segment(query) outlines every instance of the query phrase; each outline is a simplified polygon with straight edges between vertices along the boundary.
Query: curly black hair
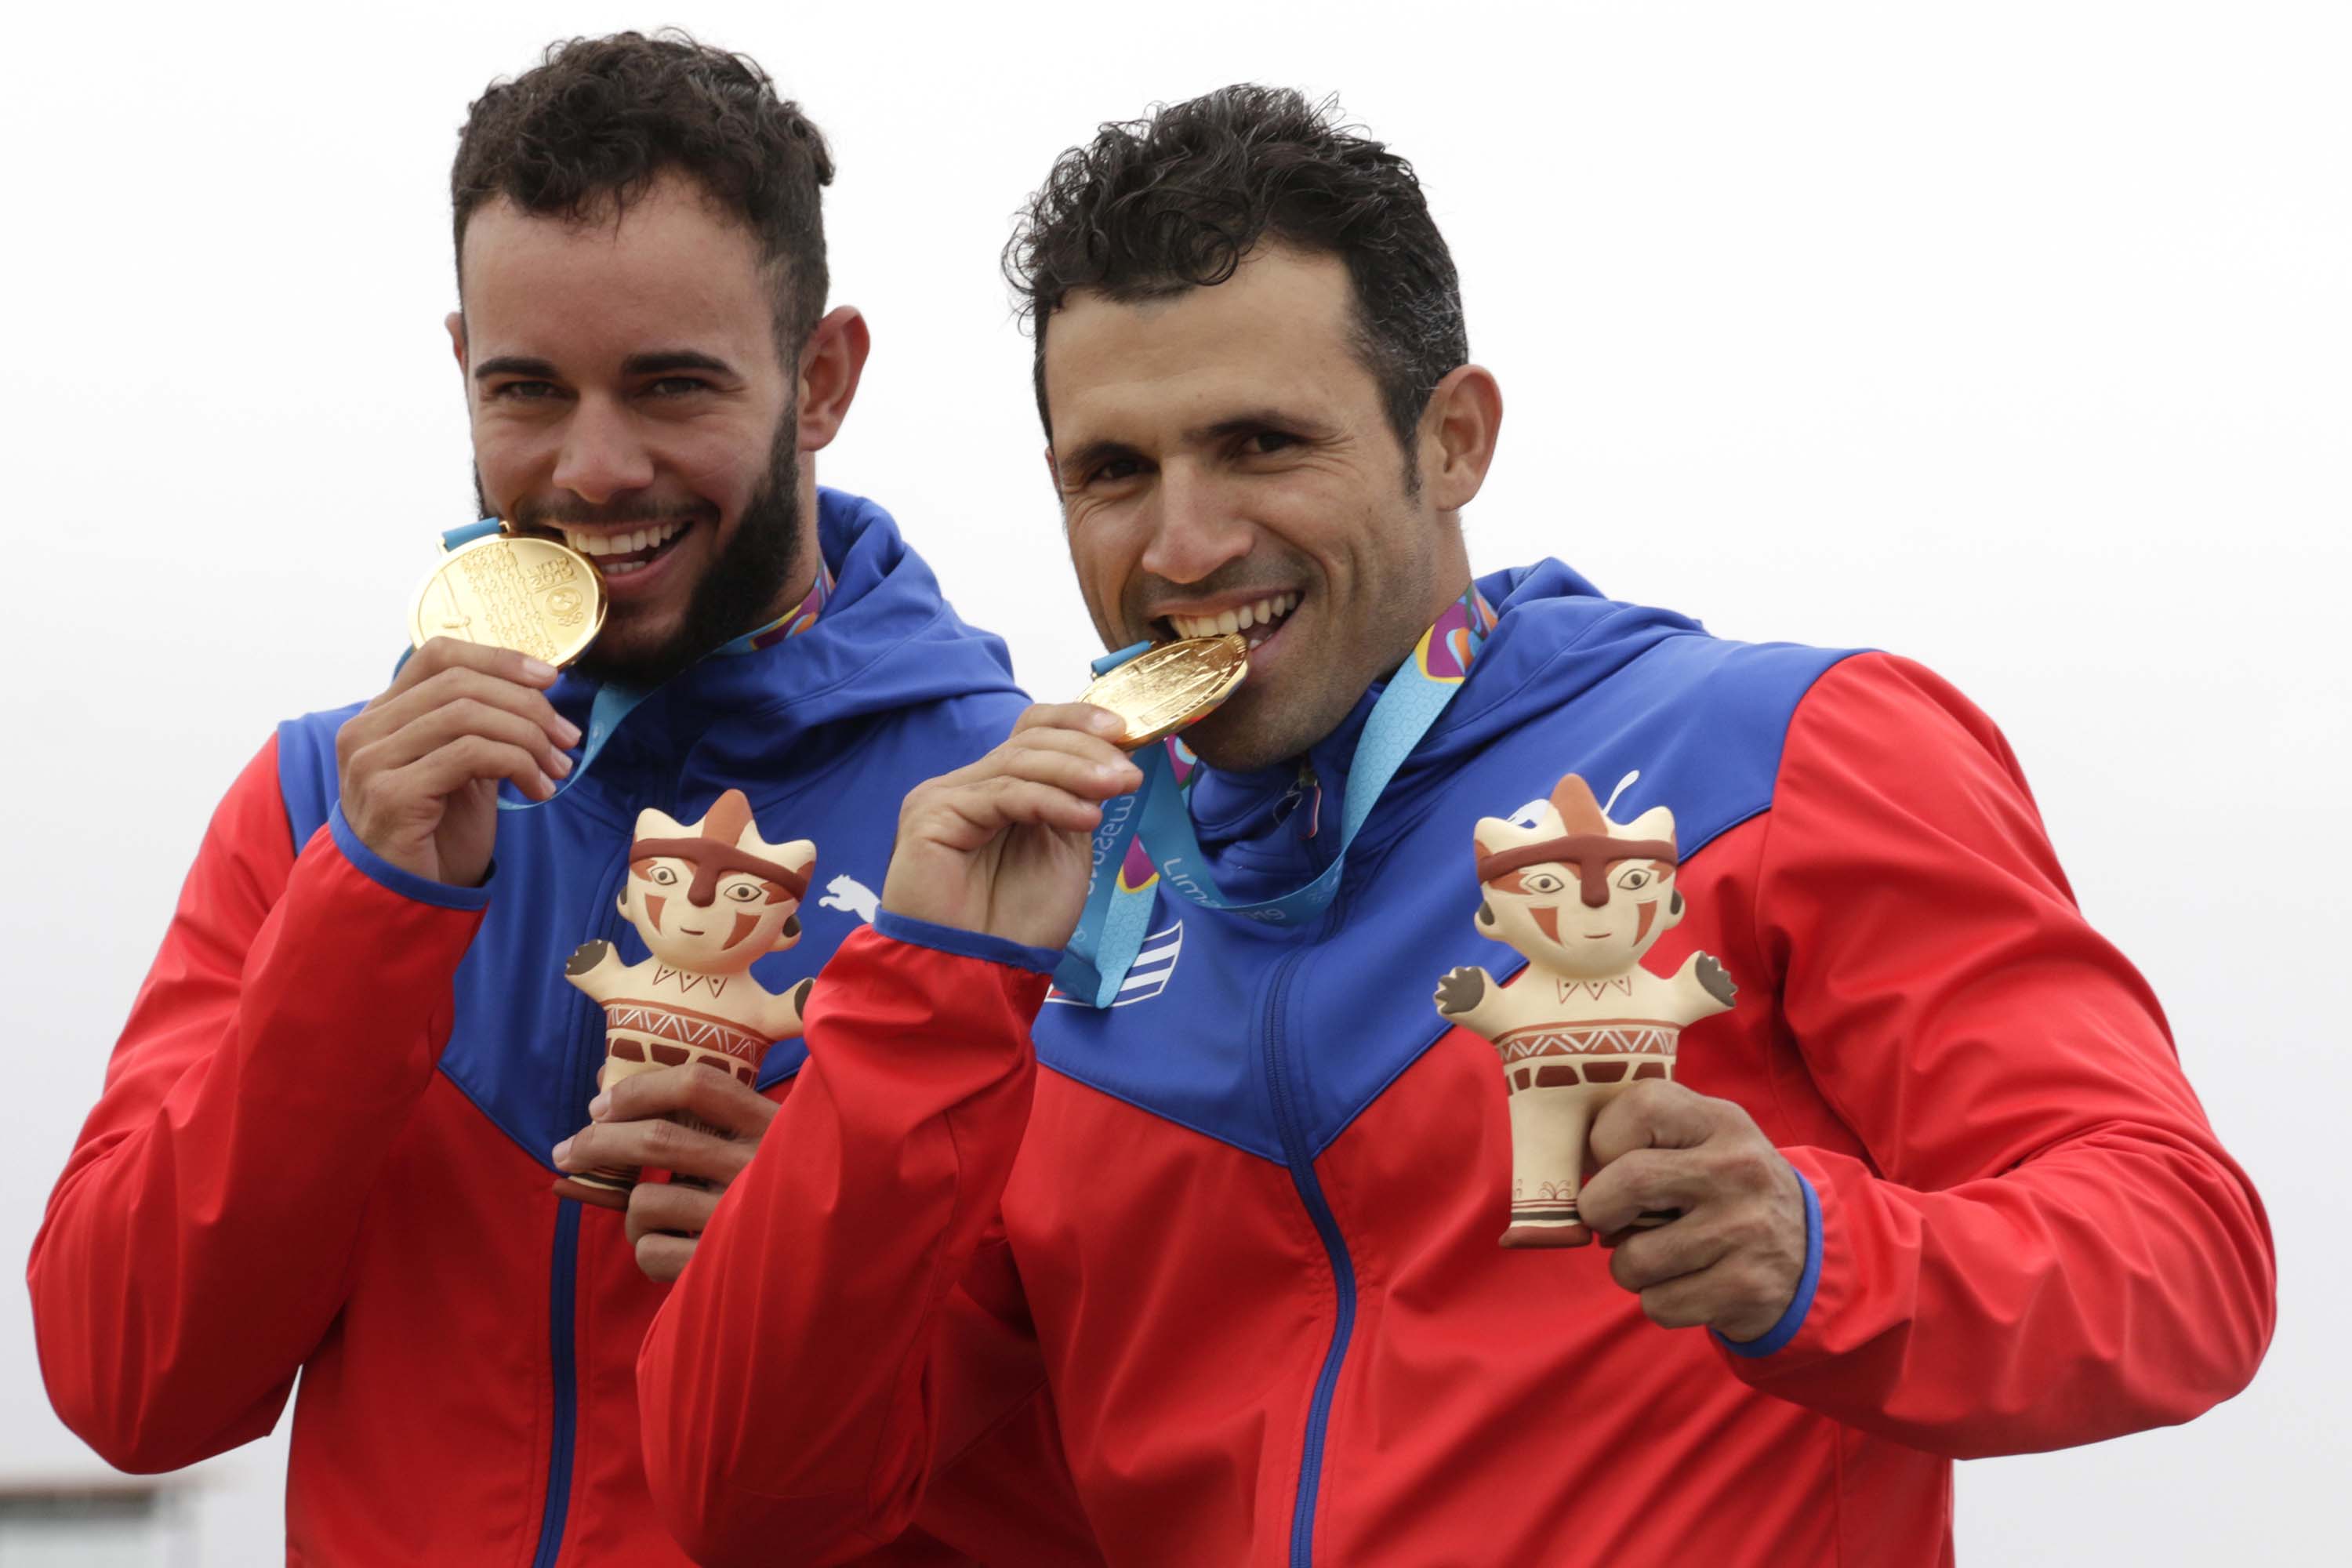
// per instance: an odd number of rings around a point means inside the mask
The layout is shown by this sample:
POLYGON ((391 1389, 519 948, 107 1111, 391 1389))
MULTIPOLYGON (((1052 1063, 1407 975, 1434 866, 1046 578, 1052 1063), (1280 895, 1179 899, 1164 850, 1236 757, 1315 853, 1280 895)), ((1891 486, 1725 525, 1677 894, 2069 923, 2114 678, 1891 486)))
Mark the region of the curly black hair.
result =
POLYGON ((675 29, 649 37, 635 32, 552 43, 540 64, 511 81, 494 83, 470 107, 451 174, 455 237, 460 257, 468 219, 486 203, 502 196, 525 212, 581 221, 624 210, 665 173, 684 173, 751 232, 775 277, 777 340, 789 363, 823 312, 828 284, 820 193, 835 173, 824 139, 795 102, 780 98, 768 74, 750 58, 709 47, 675 29))
POLYGON ((1034 379, 1040 416, 1052 436, 1043 368, 1048 321, 1074 290, 1091 289, 1123 303, 1224 282, 1255 247, 1269 241, 1343 258, 1355 292, 1358 353, 1378 384, 1389 421, 1408 454, 1419 419, 1438 383, 1469 356, 1456 269, 1410 163, 1339 118, 1334 100, 1312 105, 1296 89, 1238 83, 1152 112, 1146 120, 1102 124, 1091 143, 1066 151, 1021 215, 1003 261, 1035 340, 1034 379))

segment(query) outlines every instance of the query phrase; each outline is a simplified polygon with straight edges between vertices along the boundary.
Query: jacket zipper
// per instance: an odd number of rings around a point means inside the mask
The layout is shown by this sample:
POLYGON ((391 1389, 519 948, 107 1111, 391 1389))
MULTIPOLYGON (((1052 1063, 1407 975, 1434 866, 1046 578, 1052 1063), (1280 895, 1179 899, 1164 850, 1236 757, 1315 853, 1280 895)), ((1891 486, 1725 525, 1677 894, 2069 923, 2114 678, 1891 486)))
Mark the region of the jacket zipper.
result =
MULTIPOLYGON (((1295 1186, 1326 1248, 1335 1286, 1335 1319, 1332 1335, 1314 1388, 1305 1435, 1291 1531, 1289 1562, 1291 1568, 1311 1568, 1314 1530, 1328 1419, 1341 1367, 1351 1340, 1357 1300, 1356 1279, 1345 1240, 1322 1190, 1286 1076, 1282 1017, 1292 976, 1311 948, 1311 943, 1286 953, 1277 963, 1270 986, 1264 1051, 1274 1112, 1287 1166, 1295 1186)), ((1343 896, 1335 900, 1314 940, 1318 942, 1339 918, 1343 896)))
POLYGON ((550 1285, 551 1373, 553 1387, 553 1430, 538 1549, 532 1560, 532 1568, 551 1568, 561 1552, 567 1517, 577 1416, 577 1395, 574 1336, 578 1243, 582 1205, 573 1199, 560 1199, 550 1285))
MULTIPOLYGON (((583 1206, 577 1200, 559 1199, 550 1281, 550 1342, 552 1391, 552 1435, 538 1545, 530 1568, 553 1568, 561 1555, 568 1516, 578 1416, 578 1376, 575 1336, 579 1240, 583 1206)), ((614 885, 601 898, 597 933, 607 942, 617 939, 619 925, 615 904, 620 887, 614 885)), ((591 1005, 590 1026, 574 1050, 592 1050, 601 1058, 604 1035, 601 1010, 591 1005)), ((620 880, 626 881, 625 857, 620 868, 620 880)))

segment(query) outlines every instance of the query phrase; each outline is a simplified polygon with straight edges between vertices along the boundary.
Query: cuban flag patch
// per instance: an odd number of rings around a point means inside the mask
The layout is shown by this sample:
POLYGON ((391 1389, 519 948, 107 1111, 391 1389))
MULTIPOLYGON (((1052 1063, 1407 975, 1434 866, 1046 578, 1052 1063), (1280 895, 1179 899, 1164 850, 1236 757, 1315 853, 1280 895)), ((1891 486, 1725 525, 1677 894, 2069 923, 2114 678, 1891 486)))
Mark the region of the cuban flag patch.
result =
MULTIPOLYGON (((1183 942, 1183 926, 1181 919, 1160 930, 1149 933, 1122 983, 1119 994, 1110 1005, 1116 1008, 1155 998, 1166 988, 1177 967, 1183 942)), ((1065 994, 1058 985, 1049 989, 1045 1001, 1078 1006, 1080 999, 1065 994)))

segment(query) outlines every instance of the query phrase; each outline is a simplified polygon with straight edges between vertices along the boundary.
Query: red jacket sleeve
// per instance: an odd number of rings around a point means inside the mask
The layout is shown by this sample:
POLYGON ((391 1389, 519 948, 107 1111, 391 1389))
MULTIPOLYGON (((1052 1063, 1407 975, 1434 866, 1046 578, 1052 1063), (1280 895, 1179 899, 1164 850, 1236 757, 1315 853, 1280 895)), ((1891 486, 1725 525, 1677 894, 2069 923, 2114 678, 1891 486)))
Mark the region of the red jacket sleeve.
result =
POLYGON ((2055 1448, 2190 1418, 2245 1386, 2261 1360, 2274 1321, 2274 1265, 2266 1216, 2248 1178, 2221 1148, 2182 1073, 2158 1002, 2134 968, 2091 928, 2076 908, 2012 756, 1991 723, 1944 682, 1915 664, 1868 655, 1825 675, 1798 709, 1790 731, 1756 885, 1757 935, 1783 977, 1784 1020, 1816 1084, 1866 1150, 1865 1158, 1813 1147, 1783 1150, 1819 1194, 1817 1280, 1797 1331, 1776 1350, 1730 1362, 1748 1383, 1849 1424, 1940 1455, 1969 1457, 2055 1448))
POLYGON ((1045 1565, 1099 1562, 1070 1489, 1038 1354, 995 1215, 1026 1126, 1036 1068, 1028 1029, 1046 989, 1045 975, 859 931, 825 965, 804 1028, 810 1058, 751 1164, 730 1187, 640 1350, 639 1389, 648 1479, 666 1524, 699 1563, 773 1562, 777 1541, 793 1542, 795 1562, 849 1562, 916 1523, 985 1561, 1045 1565))
MULTIPOLYGON (((298 1372, 339 1311, 354 1240, 379 1166, 427 1083, 450 1025, 450 979, 479 921, 478 909, 442 907, 395 892, 356 866, 325 828, 297 857, 278 786, 274 740, 242 773, 213 818, 165 938, 109 1065, 104 1087, 52 1194, 27 1269, 39 1355, 49 1396, 65 1423, 119 1468, 146 1472, 179 1468, 268 1432, 298 1372)), ((479 904, 479 893, 450 889, 451 902, 479 904)))

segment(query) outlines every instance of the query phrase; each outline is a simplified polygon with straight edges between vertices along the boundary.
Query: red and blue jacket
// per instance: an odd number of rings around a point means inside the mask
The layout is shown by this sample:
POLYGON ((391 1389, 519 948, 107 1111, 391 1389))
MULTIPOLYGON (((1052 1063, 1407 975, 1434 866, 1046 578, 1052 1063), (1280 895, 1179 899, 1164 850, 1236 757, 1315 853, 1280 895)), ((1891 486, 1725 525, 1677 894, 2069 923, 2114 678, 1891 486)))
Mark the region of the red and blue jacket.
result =
MULTIPOLYGON (((393 868, 358 840, 338 809, 334 734, 354 708, 290 721, 245 771, 218 809, 35 1244, 29 1272, 42 1368, 57 1410, 105 1459, 131 1471, 167 1471, 270 1431, 299 1378, 288 1486, 288 1560, 294 1563, 662 1564, 684 1560, 649 1509, 640 1457, 634 1367, 641 1337, 667 1289, 640 1274, 617 1215, 555 1198, 549 1151, 582 1125, 604 1050, 602 1012, 562 979, 566 953, 599 937, 645 956, 614 908, 637 812, 653 805, 691 821, 725 788, 744 789, 770 838, 811 837, 819 848, 799 944, 756 969, 772 991, 811 973, 873 910, 907 789, 988 749, 1024 707, 999 641, 961 623, 880 508, 824 490, 818 533, 836 586, 818 620, 768 648, 702 660, 631 711, 591 768, 551 805, 502 816, 488 885, 453 889, 393 868)), ((970 1491, 950 1483, 926 1522, 880 1560, 902 1563, 1091 1562, 1049 1434, 1034 1423, 968 1435, 970 1491), (1017 1556, 992 1550, 993 1511, 1019 1501, 1025 1543, 1017 1556), (1036 1520, 1068 1521, 1061 1545, 1040 1545, 1036 1520)), ((767 1055, 761 1086, 782 1096, 805 1053, 788 1041, 767 1055)), ((584 727, 593 686, 568 675, 552 692, 556 707, 584 727)))
MULTIPOLYGON (((1053 954, 885 915, 835 956, 806 1023, 812 1064, 648 1334, 638 1373, 655 1500, 698 1559, 715 1563, 847 1560, 915 1520, 963 1430, 1026 1415, 1040 1383, 1104 1556, 1120 1568, 1335 1564, 1935 1563, 1950 1561, 1951 1459, 2083 1443, 2194 1415, 2249 1381, 2273 1321, 2273 1251, 2259 1199, 2207 1126, 2147 984, 2078 912, 2011 752, 1989 721, 1933 674, 1896 658, 1717 640, 1681 616, 1611 602, 1551 562, 1481 581, 1500 618, 1452 706, 1403 765, 1349 850, 1339 899, 1312 924, 1265 926, 1164 897, 1118 1005, 1099 1012, 1048 994, 1053 954), (1514 957, 1477 933, 1472 825, 1542 799, 1567 772, 1675 814, 1687 915, 1645 961, 1661 974, 1704 948, 1738 982, 1737 1008, 1684 1033, 1678 1080, 1745 1107, 1802 1178, 1809 1257, 1787 1314, 1755 1342, 1658 1329, 1609 1277, 1604 1250, 1502 1250, 1511 1158, 1506 1094, 1494 1047, 1437 1016, 1430 994, 1448 969, 1514 957)), ((1193 812, 1219 887, 1237 900, 1296 888, 1331 856, 1290 772, 1199 783, 1193 812)), ((1308 760, 1337 798, 1367 704, 1308 760)))

